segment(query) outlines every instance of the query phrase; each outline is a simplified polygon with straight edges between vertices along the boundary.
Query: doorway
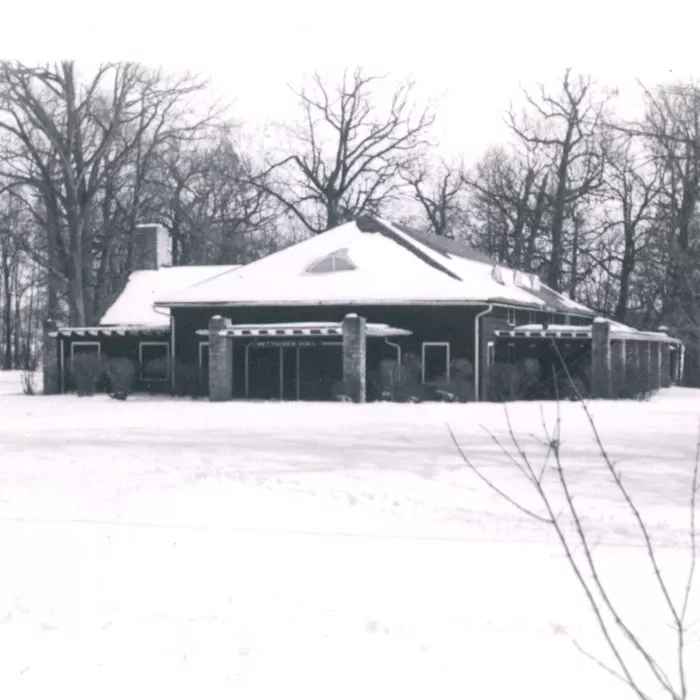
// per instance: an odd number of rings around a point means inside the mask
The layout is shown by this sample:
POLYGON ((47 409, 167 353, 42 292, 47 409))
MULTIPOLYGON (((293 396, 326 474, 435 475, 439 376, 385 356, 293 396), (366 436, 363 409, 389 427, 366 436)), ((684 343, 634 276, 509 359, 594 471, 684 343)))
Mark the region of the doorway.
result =
POLYGON ((245 398, 264 400, 332 400, 332 388, 334 383, 342 378, 342 343, 284 344, 272 341, 248 343, 245 347, 245 364, 242 369, 245 389, 244 394, 245 398))
POLYGON ((245 347, 246 360, 245 375, 245 397, 260 400, 298 400, 298 380, 299 348, 295 346, 269 345, 252 343, 245 347))

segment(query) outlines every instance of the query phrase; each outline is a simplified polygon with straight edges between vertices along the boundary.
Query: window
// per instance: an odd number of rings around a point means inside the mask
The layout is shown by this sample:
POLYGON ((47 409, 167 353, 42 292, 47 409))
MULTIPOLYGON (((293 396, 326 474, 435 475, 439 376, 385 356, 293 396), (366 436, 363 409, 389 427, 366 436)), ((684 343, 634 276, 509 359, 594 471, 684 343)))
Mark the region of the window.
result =
POLYGON ((357 269, 355 264, 349 258, 346 250, 344 249, 335 252, 323 259, 314 263, 307 269, 307 273, 315 274, 328 273, 342 271, 349 271, 357 269))
POLYGON ((547 317, 547 321, 548 325, 550 325, 555 324, 556 320, 556 315, 553 313, 549 313, 547 317))
POLYGON ((505 284, 502 270, 499 265, 495 265, 492 269, 492 278, 500 284, 505 284))
POLYGON ((71 358, 71 368, 74 359, 77 355, 88 354, 94 354, 99 356, 101 348, 99 341, 72 341, 71 344, 70 354, 71 358))
POLYGON ((489 341, 487 344, 486 369, 488 370, 492 368, 495 362, 495 344, 493 341, 489 341))
POLYGON ((512 308, 508 308, 507 311, 507 322, 509 326, 515 326, 516 324, 516 310, 512 308))
POLYGON ((167 381, 169 377, 170 362, 169 361, 169 342, 139 342, 139 355, 140 379, 148 381, 167 381))
POLYGON ((422 379, 423 383, 436 381, 449 380, 450 350, 450 344, 447 342, 425 342, 422 346, 422 379))
POLYGON ((209 341, 201 341, 199 344, 198 363, 200 370, 208 371, 209 365, 209 341))

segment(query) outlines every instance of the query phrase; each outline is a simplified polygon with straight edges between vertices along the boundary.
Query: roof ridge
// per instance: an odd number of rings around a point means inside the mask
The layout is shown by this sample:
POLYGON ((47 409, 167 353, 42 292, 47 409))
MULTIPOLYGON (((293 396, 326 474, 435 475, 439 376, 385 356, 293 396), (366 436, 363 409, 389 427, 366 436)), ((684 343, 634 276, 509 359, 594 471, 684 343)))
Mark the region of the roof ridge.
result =
POLYGON ((446 266, 423 251, 412 242, 406 239, 407 234, 396 228, 393 222, 383 220, 378 217, 372 217, 366 216, 359 222, 356 220, 357 227, 364 232, 369 232, 371 223, 375 223, 376 231, 410 251, 412 253, 422 261, 458 281, 463 282, 462 278, 446 266))

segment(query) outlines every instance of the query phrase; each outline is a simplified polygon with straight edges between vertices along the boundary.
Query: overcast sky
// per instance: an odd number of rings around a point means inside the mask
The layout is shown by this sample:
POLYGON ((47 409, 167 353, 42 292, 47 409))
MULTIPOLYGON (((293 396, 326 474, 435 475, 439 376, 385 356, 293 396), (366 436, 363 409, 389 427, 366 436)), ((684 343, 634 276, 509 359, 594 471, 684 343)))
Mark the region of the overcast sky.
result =
POLYGON ((464 153, 469 160, 503 134, 501 114, 522 87, 555 80, 567 65, 621 89, 625 105, 630 109, 639 93, 637 78, 649 84, 669 79, 700 76, 700 2, 669 0, 658 2, 599 0, 576 2, 541 0, 465 2, 442 0, 403 1, 363 0, 230 1, 192 0, 186 3, 121 0, 105 3, 68 0, 61 2, 40 1, 3 9, 3 56, 28 60, 71 58, 86 61, 130 58, 174 70, 191 69, 211 78, 215 90, 227 99, 236 99, 235 114, 254 125, 291 116, 295 102, 286 84, 300 85, 304 74, 316 69, 337 74, 346 66, 362 65, 371 71, 413 76, 423 96, 441 96, 439 134, 446 152, 464 153))

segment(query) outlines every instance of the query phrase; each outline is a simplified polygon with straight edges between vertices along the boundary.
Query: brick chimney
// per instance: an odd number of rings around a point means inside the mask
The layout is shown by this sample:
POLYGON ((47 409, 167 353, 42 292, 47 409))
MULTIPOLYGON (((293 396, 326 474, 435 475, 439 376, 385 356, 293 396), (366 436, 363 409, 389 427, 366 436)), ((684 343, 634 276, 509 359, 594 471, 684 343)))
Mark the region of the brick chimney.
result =
POLYGON ((132 270, 156 270, 163 266, 168 266, 172 264, 172 258, 171 243, 168 231, 162 226, 158 224, 140 224, 134 229, 132 270))

